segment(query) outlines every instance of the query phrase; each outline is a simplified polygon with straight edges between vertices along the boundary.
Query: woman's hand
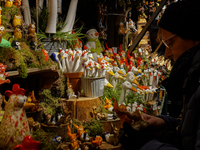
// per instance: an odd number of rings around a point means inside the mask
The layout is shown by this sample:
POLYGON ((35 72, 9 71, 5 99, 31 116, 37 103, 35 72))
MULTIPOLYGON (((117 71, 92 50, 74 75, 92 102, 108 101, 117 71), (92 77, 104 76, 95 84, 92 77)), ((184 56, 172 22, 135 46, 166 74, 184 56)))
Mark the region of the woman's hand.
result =
POLYGON ((163 119, 155 116, 150 115, 143 113, 142 114, 142 118, 149 123, 148 127, 152 130, 156 131, 156 135, 159 136, 163 134, 167 129, 167 125, 163 119))

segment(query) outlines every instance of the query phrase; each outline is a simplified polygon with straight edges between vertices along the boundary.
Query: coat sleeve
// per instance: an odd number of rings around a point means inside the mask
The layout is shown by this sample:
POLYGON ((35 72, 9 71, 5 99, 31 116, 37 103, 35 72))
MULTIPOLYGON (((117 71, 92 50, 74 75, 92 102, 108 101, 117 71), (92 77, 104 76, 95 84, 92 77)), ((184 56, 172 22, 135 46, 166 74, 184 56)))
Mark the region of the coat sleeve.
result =
POLYGON ((179 150, 173 146, 169 144, 160 142, 157 140, 154 139, 150 141, 143 146, 140 150, 179 150))
POLYGON ((177 129, 176 128, 179 124, 180 123, 178 119, 176 118, 164 115, 159 115, 158 117, 163 119, 167 125, 169 130, 173 129, 177 129))

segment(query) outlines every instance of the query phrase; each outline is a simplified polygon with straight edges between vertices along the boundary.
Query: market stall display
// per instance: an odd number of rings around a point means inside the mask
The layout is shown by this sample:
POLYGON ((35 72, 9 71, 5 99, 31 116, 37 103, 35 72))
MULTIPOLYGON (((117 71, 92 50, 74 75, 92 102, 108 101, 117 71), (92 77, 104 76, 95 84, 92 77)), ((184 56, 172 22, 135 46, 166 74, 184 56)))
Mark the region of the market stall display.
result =
MULTIPOLYGON (((88 28, 84 34, 84 26, 78 27, 74 25, 78 8, 78 0, 71 0, 65 21, 60 19, 62 12, 61 5, 64 1, 45 0, 46 4, 49 8, 45 7, 44 0, 35 2, 37 9, 32 6, 28 0, 16 1, 7 0, 5 3, 1 2, 1 19, 0 36, 2 39, 0 45, 0 84, 2 84, 0 102, 0 116, 3 115, 0 125, 0 148, 15 149, 29 149, 28 143, 35 145, 35 149, 44 148, 44 145, 51 149, 58 147, 62 149, 66 148, 75 150, 78 149, 106 149, 106 147, 113 147, 110 149, 121 149, 118 139, 119 130, 125 120, 136 130, 144 130, 148 125, 141 116, 142 112, 155 115, 162 111, 163 102, 166 94, 164 89, 160 85, 161 81, 167 77, 172 67, 169 60, 165 60, 163 56, 151 52, 150 44, 143 45, 139 45, 131 54, 128 49, 138 35, 139 30, 136 22, 131 19, 131 15, 129 7, 125 13, 125 20, 121 22, 118 31, 121 36, 120 43, 117 48, 111 46, 106 40, 113 37, 104 37, 107 31, 107 21, 108 10, 107 5, 99 3, 97 8, 99 12, 98 23, 98 28, 88 28), (3 85, 3 83, 9 83, 12 81, 10 85, 3 85), (9 97, 8 101, 5 95, 9 97), (8 91, 12 87, 12 91, 8 91)), ((143 11, 143 6, 139 9, 142 13, 139 18, 146 18, 143 11)), ((150 11, 155 11, 156 7, 156 6, 150 11)))

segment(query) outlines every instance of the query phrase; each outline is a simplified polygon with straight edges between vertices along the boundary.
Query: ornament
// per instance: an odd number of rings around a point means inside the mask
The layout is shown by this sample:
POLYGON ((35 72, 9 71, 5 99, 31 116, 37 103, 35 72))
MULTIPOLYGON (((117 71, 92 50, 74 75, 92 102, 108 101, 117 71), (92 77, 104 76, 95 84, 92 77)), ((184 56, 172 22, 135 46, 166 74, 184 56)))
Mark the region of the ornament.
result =
POLYGON ((104 107, 106 109, 111 112, 113 111, 112 100, 110 100, 106 97, 105 96, 106 104, 104 107))
POLYGON ((74 125, 74 126, 77 130, 78 135, 78 139, 79 137, 81 141, 89 141, 90 139, 88 133, 84 130, 83 126, 79 125, 81 126, 79 126, 75 124, 74 125))
POLYGON ((96 140, 91 139, 91 143, 95 146, 96 149, 100 149, 100 147, 102 144, 102 138, 100 136, 96 136, 95 139, 96 140))
POLYGON ((9 97, 9 99, 7 103, 5 108, 5 112, 1 123, 0 126, 0 149, 13 150, 14 146, 18 144, 22 143, 23 140, 25 136, 30 135, 30 132, 28 122, 27 120, 25 111, 23 110, 23 106, 27 98, 25 95, 25 90, 18 85, 19 84, 14 84, 12 88, 12 91, 7 90, 5 93, 5 95, 9 97))
POLYGON ((19 8, 21 5, 21 0, 14 0, 13 4, 17 7, 19 8))
POLYGON ((75 133, 72 134, 71 132, 71 128, 69 127, 69 123, 67 123, 67 135, 69 138, 71 143, 71 147, 70 150, 77 150, 79 147, 79 143, 77 139, 77 134, 75 133))
POLYGON ((21 15, 15 15, 13 19, 12 25, 14 26, 12 27, 18 27, 22 25, 22 19, 21 15))
POLYGON ((118 34, 122 34, 122 36, 125 32, 125 30, 123 22, 120 22, 118 30, 118 34))
POLYGON ((48 61, 49 56, 48 55, 48 51, 47 51, 43 49, 42 51, 45 57, 45 61, 48 61))
POLYGON ((30 24, 28 27, 28 31, 29 35, 35 35, 36 33, 36 29, 35 31, 36 26, 34 24, 30 24))
POLYGON ((86 47, 88 47, 88 49, 92 52, 95 59, 96 62, 97 60, 97 56, 95 55, 100 55, 101 51, 102 53, 103 51, 101 44, 99 40, 99 34, 96 29, 91 29, 86 32, 86 33, 88 36, 88 41, 86 43, 86 47))
POLYGON ((22 30, 20 28, 16 27, 14 31, 14 37, 21 39, 22 37, 22 30))
POLYGON ((13 5, 13 0, 6 0, 4 7, 12 7, 13 5))
POLYGON ((15 50, 21 50, 20 43, 18 41, 14 40, 13 41, 11 45, 14 49, 15 47, 15 50))
POLYGON ((2 25, 0 25, 0 44, 2 41, 2 37, 4 36, 5 32, 5 27, 2 25))
POLYGON ((23 143, 20 145, 16 145, 14 148, 14 150, 39 150, 41 145, 42 144, 38 141, 34 141, 30 135, 29 136, 25 136, 23 140, 23 143))
POLYGON ((2 64, 1 62, 0 65, 0 85, 4 83, 10 83, 10 80, 8 79, 5 78, 9 76, 8 73, 5 72, 7 66, 2 64))

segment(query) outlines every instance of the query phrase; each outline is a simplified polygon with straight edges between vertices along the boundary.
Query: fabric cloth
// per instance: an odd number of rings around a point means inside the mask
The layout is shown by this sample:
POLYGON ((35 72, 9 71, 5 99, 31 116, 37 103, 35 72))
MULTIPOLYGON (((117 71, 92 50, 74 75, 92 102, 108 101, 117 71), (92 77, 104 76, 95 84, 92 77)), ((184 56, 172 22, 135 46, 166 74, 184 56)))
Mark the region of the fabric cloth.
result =
POLYGON ((199 22, 198 18, 199 18, 200 11, 199 6, 200 8, 200 1, 198 0, 185 0, 170 4, 165 11, 158 25, 162 28, 175 34, 183 38, 190 39, 195 41, 199 41, 200 39, 200 33, 199 22))

